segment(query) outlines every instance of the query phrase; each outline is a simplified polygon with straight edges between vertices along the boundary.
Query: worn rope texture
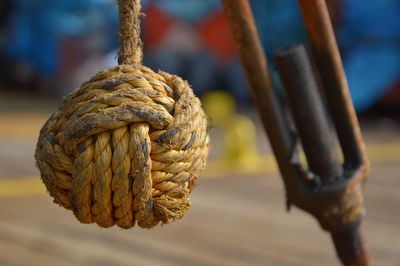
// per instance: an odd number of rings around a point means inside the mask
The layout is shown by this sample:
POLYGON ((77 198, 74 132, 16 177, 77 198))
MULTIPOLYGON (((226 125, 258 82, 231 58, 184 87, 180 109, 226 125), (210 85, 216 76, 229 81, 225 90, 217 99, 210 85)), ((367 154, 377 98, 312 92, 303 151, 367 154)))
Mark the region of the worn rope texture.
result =
POLYGON ((35 155, 42 179, 49 193, 59 205, 71 210, 82 223, 96 223, 103 227, 109 227, 115 224, 123 228, 131 228, 136 222, 140 227, 150 228, 161 222, 165 224, 181 218, 190 206, 189 195, 193 185, 205 163, 209 148, 209 138, 207 132, 207 119, 202 109, 199 99, 195 96, 187 82, 176 76, 162 72, 156 73, 144 66, 121 65, 100 72, 68 96, 60 110, 52 115, 41 130, 35 155))
POLYGON ((119 10, 120 43, 120 49, 118 58, 119 64, 123 64, 134 65, 139 64, 142 60, 143 55, 142 48, 142 42, 140 38, 140 19, 141 15, 140 10, 141 9, 140 0, 118 0, 119 10))

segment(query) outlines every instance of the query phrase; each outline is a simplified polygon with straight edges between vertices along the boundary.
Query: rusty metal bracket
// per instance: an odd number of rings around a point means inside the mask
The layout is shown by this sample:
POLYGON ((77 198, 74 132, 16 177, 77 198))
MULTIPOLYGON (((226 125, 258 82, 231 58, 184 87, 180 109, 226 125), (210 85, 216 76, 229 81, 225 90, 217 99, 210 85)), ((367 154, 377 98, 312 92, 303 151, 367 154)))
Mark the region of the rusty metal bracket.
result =
POLYGON ((345 162, 343 167, 339 160, 335 141, 329 121, 335 114, 329 116, 325 110, 324 103, 321 98, 311 64, 305 49, 302 45, 280 48, 274 55, 277 68, 281 78, 289 100, 291 111, 308 164, 308 170, 297 161, 292 161, 300 176, 306 181, 309 176, 314 177, 310 180, 318 183, 316 188, 305 186, 299 188, 300 195, 295 198, 294 204, 304 210, 314 215, 320 223, 321 227, 331 233, 336 247, 340 250, 346 243, 346 249, 337 253, 344 263, 351 263, 367 256, 359 230, 360 223, 364 212, 362 192, 362 185, 366 177, 365 173, 358 171, 364 169, 358 167, 352 168, 345 162))
POLYGON ((305 22, 310 38, 318 72, 327 101, 327 107, 318 92, 318 85, 305 49, 300 45, 280 50, 275 54, 275 61, 289 100, 297 132, 293 132, 284 111, 284 107, 277 98, 271 80, 267 62, 257 31, 251 9, 248 0, 223 0, 226 14, 230 23, 237 48, 252 91, 253 98, 268 136, 284 182, 288 202, 313 215, 319 222, 322 228, 330 232, 338 255, 344 265, 370 265, 369 253, 361 233, 360 227, 364 211, 362 191, 363 185, 369 172, 369 164, 366 158, 364 145, 353 106, 349 94, 345 77, 325 1, 321 0, 299 0, 305 22), (332 119, 344 158, 343 165, 339 161, 330 118, 332 119), (299 145, 299 137, 308 163, 308 169, 299 162, 297 152, 299 145))

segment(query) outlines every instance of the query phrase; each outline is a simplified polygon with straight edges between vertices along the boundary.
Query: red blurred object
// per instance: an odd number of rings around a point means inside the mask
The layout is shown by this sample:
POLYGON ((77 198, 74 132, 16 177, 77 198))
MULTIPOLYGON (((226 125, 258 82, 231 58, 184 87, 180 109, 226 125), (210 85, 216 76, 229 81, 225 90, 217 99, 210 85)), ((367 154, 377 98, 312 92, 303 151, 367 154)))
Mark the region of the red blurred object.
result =
POLYGON ((93 52, 90 48, 89 43, 90 39, 86 38, 66 38, 61 41, 60 46, 60 64, 58 74, 59 78, 67 78, 89 57, 90 57, 93 52))
POLYGON ((146 12, 146 19, 142 20, 142 24, 144 35, 144 42, 145 48, 150 50, 157 49, 159 45, 168 34, 171 27, 175 22, 173 18, 161 10, 154 4, 150 4, 146 9, 145 14, 146 12))
POLYGON ((229 25, 224 13, 222 10, 218 10, 218 11, 205 18, 202 22, 199 27, 199 34, 202 41, 205 47, 219 60, 226 62, 231 60, 236 54, 235 45, 229 25))

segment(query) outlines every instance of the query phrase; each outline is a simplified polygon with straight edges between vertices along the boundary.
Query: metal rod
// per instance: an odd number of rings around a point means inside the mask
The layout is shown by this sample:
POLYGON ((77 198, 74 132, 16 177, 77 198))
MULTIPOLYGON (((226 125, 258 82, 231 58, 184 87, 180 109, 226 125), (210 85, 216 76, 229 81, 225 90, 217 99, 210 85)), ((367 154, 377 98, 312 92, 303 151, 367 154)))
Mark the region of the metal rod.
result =
POLYGON ((294 142, 282 109, 275 94, 269 73, 267 60, 262 46, 259 37, 251 8, 247 0, 223 0, 225 12, 230 23, 237 50, 238 52, 250 86, 252 95, 262 121, 264 128, 268 135, 273 151, 278 163, 279 168, 284 180, 288 199, 295 193, 294 191, 296 179, 293 178, 296 174, 289 160, 294 142))
POLYGON ((369 171, 369 167, 367 159, 365 155, 365 146, 350 95, 347 82, 330 18, 325 0, 299 0, 300 5, 304 20, 312 45, 315 59, 327 100, 329 106, 344 156, 345 160, 345 165, 349 168, 356 168, 364 164, 366 176, 369 171))
POLYGON ((365 244, 365 240, 362 234, 360 224, 348 230, 338 233, 332 233, 331 236, 338 256, 344 265, 355 266, 366 266, 371 265, 369 253, 366 251, 365 244))
MULTIPOLYGON (((318 69, 329 107, 335 126, 345 160, 345 167, 349 170, 355 171, 361 169, 362 178, 364 181, 370 170, 369 163, 366 157, 365 146, 361 133, 356 114, 352 103, 344 70, 325 0, 299 0, 300 5, 304 20, 311 42, 315 58, 317 69, 318 69)), ((342 233, 332 232, 332 236, 336 249, 338 255, 344 265, 366 266, 370 265, 369 252, 365 241, 360 230, 360 224, 355 227, 342 233)))
POLYGON ((341 164, 340 164, 332 131, 329 125, 325 111, 312 69, 311 64, 306 51, 303 45, 295 45, 277 50, 274 54, 275 63, 290 103, 291 111, 306 157, 308 164, 310 170, 321 178, 323 182, 333 183, 337 179, 342 178, 343 173, 341 164))

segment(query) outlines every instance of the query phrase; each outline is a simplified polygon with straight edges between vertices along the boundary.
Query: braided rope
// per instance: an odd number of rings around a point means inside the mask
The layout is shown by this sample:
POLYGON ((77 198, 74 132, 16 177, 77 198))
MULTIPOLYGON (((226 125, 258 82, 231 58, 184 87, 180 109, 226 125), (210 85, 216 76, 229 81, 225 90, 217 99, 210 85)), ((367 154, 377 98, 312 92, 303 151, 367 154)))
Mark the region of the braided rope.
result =
POLYGON ((117 225, 123 228, 131 228, 136 222, 140 227, 150 228, 160 223, 167 224, 182 217, 190 206, 189 195, 194 183, 205 164, 209 148, 209 138, 207 132, 207 119, 201 107, 201 103, 188 84, 179 77, 162 72, 156 73, 144 66, 120 65, 100 72, 67 97, 58 112, 52 115, 41 130, 35 155, 42 179, 49 193, 57 204, 72 210, 77 219, 83 223, 96 223, 103 227, 117 225))

